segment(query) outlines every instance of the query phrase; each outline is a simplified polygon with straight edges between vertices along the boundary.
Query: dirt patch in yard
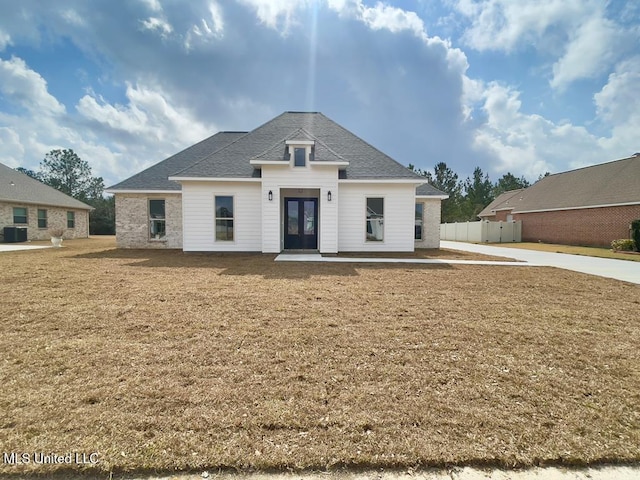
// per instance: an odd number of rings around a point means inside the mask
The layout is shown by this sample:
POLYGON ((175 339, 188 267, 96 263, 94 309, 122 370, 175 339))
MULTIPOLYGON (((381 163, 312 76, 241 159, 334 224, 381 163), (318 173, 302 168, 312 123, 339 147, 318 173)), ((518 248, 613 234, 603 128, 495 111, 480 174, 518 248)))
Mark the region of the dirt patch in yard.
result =
POLYGON ((0 350, 2 354, 0 405, 0 442, 3 452, 95 455, 96 464, 0 464, 0 473, 48 473, 63 469, 109 472, 244 469, 406 468, 410 466, 576 464, 640 461, 640 290, 636 285, 549 268, 518 268, 493 266, 296 263, 274 262, 271 255, 186 254, 178 251, 116 250, 112 239, 66 240, 64 248, 0 254, 0 350))

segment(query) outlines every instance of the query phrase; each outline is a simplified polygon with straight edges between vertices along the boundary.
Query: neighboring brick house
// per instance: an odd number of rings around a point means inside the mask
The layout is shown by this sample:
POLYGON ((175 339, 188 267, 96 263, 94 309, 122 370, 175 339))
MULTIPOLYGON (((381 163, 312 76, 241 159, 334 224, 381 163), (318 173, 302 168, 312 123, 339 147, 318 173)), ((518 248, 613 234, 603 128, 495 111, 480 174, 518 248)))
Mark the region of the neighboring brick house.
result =
POLYGON ((50 238, 49 229, 64 229, 64 239, 79 238, 87 238, 89 233, 89 212, 92 207, 18 171, 0 163, 0 241, 4 241, 4 227, 27 227, 27 240, 45 240, 50 238))
POLYGON ((548 176, 527 188, 503 193, 478 215, 482 220, 499 221, 522 220, 522 241, 608 247, 613 240, 630 237, 630 222, 640 218, 640 154, 628 158, 548 176))
POLYGON ((426 183, 424 179, 318 112, 286 112, 250 132, 220 132, 107 189, 115 195, 117 245, 126 248, 180 248, 186 251, 251 251, 274 253, 286 250, 313 250, 323 253, 335 253, 339 251, 412 251, 416 248, 438 248, 441 201, 448 196, 426 183))

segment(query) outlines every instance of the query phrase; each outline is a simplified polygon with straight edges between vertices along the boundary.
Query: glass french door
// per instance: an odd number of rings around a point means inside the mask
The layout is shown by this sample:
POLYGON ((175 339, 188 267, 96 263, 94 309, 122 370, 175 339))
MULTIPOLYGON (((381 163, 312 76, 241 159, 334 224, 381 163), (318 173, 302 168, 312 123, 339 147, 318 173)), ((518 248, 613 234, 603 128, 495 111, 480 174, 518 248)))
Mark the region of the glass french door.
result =
POLYGON ((285 206, 284 249, 317 249, 317 227, 318 219, 317 198, 284 198, 285 206))

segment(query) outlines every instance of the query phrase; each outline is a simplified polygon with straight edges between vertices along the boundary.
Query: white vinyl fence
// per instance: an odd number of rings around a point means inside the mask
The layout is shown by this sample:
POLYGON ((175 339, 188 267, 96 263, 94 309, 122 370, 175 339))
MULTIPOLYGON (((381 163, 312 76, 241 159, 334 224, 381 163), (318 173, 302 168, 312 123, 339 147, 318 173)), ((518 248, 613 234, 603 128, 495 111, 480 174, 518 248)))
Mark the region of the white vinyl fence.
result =
POLYGON ((446 223, 440 225, 440 239, 445 240, 484 243, 496 243, 521 242, 522 232, 522 221, 499 222, 478 221, 476 222, 446 223))

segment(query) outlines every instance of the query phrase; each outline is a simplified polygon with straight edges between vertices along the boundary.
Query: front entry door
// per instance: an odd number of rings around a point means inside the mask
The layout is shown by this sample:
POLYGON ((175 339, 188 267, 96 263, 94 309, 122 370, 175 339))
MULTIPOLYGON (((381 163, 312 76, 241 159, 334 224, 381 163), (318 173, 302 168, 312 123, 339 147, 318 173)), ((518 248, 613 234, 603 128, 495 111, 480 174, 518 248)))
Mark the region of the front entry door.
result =
POLYGON ((318 217, 317 198, 284 198, 285 206, 284 249, 317 249, 317 223, 318 217))

